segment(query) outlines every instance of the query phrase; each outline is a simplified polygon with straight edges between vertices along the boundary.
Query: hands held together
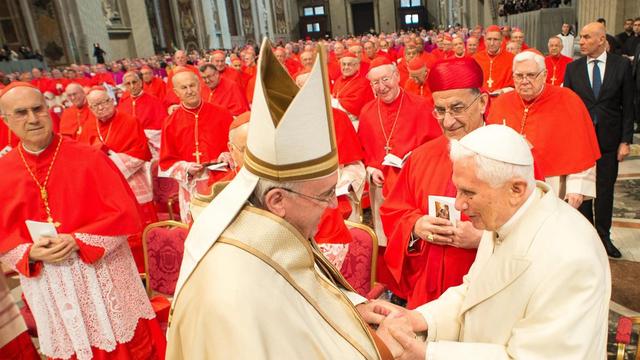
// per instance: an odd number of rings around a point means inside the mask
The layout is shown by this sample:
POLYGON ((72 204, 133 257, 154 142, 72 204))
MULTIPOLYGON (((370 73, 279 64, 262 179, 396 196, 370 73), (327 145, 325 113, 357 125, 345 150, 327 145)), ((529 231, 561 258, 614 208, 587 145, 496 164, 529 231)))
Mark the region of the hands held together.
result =
POLYGON ((424 240, 440 245, 448 245, 466 249, 477 248, 483 232, 474 228, 470 221, 458 221, 455 227, 449 220, 428 215, 425 215, 417 220, 413 230, 414 234, 424 240))
POLYGON ((55 237, 41 237, 37 242, 33 244, 29 253, 29 259, 36 261, 40 261, 51 264, 59 263, 65 260, 74 252, 78 250, 78 247, 75 240, 71 235, 66 234, 62 234, 55 237))
POLYGON ((426 343, 417 337, 416 333, 427 331, 427 325, 423 317, 418 313, 390 303, 380 300, 374 300, 367 303, 358 305, 357 309, 365 321, 370 324, 378 325, 376 333, 382 340, 388 348, 395 359, 409 360, 418 359, 422 360, 425 359, 426 349, 426 343))

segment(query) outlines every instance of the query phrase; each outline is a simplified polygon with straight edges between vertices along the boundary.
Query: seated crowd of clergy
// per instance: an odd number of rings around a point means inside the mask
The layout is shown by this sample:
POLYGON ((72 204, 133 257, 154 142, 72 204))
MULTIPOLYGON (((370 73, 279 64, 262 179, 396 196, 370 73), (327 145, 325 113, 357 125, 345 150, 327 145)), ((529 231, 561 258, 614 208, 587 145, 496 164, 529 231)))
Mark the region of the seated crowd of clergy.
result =
MULTIPOLYGON (((607 52, 606 28, 593 22, 580 31, 581 58, 563 56, 563 39, 555 36, 548 40, 548 56, 526 45, 523 32, 492 26, 469 31, 430 33, 433 42, 425 45, 424 34, 408 33, 303 43, 299 51, 265 41, 259 51, 249 46, 234 55, 218 50, 201 56, 177 50, 165 75, 154 62, 127 61, 127 68, 96 65, 94 74, 85 76, 74 67, 47 77, 35 68, 31 76, 0 86, 0 171, 7 174, 0 179, 0 262, 18 275, 25 305, 35 317, 40 353, 50 359, 183 359, 324 358, 328 359, 547 358, 601 359, 606 352, 607 320, 611 283, 607 256, 622 256, 610 239, 614 187, 619 163, 630 153, 634 117, 640 116, 630 60, 607 52), (180 205, 176 219, 190 226, 167 331, 164 335, 138 274, 144 271, 142 229, 158 220, 157 179, 175 181, 180 205), (362 298, 339 273, 353 239, 344 220, 361 221, 359 208, 370 202, 371 223, 378 240, 377 280, 391 290, 393 303, 362 298)), ((0 281, 0 321, 0 354, 0 358, 39 359, 2 277, 0 281)))

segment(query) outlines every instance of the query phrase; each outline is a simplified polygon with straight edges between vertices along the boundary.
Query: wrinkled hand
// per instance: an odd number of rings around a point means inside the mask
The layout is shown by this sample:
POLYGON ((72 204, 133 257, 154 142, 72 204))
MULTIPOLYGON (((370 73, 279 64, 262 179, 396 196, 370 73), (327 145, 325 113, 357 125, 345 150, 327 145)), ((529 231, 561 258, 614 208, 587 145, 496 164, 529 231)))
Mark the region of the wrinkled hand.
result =
POLYGON ((384 183, 385 179, 383 174, 381 170, 376 168, 371 167, 367 167, 367 171, 369 174, 373 183, 378 186, 382 186, 384 183))
POLYGON ((389 332, 396 342, 400 344, 403 348, 403 352, 397 357, 394 359, 405 360, 424 360, 426 357, 426 351, 427 343, 416 338, 414 334, 407 333, 404 329, 393 326, 389 326, 389 332))
POLYGON ((414 234, 424 240, 441 245, 450 245, 453 241, 452 237, 455 229, 449 220, 428 215, 424 215, 416 221, 413 230, 414 234), (428 237, 433 234, 432 238, 428 237))
POLYGON ((566 193, 564 200, 570 205, 575 208, 578 208, 582 203, 585 197, 581 194, 572 193, 568 193, 567 195, 566 193))
POLYGON ((630 153, 630 145, 626 143, 621 143, 618 148, 617 156, 617 160, 620 162, 624 160, 624 158, 628 156, 630 153))
POLYGON ((187 173, 192 176, 194 176, 199 175, 203 170, 204 172, 204 168, 202 164, 192 163, 190 163, 187 168, 187 173))
POLYGON ((78 250, 78 246, 72 236, 67 234, 62 234, 55 237, 42 237, 32 246, 29 255, 30 260, 40 261, 53 264, 61 262, 68 258, 73 252, 78 250))
POLYGON ((218 157, 217 162, 224 162, 228 164, 232 164, 233 160, 231 156, 230 152, 222 152, 218 157))
POLYGON ((356 308, 364 320, 369 324, 380 325, 384 320, 384 319, 392 313, 401 313, 409 319, 414 332, 421 332, 427 330, 427 324, 422 315, 419 313, 391 303, 383 300, 370 300, 369 302, 357 305, 356 308))
POLYGON ((169 107, 167 110, 168 115, 170 115, 181 106, 179 105, 175 104, 170 106, 169 107))
POLYGON ((483 231, 475 228, 470 221, 458 221, 457 226, 453 228, 453 236, 451 237, 452 241, 450 245, 461 248, 466 249, 474 249, 478 248, 479 243, 483 233, 483 231))
POLYGON ((402 355, 405 350, 403 344, 398 341, 391 333, 391 330, 405 335, 410 338, 415 338, 416 336, 412 331, 409 319, 400 312, 395 312, 386 317, 385 319, 376 331, 376 334, 380 337, 392 354, 395 359, 402 355))

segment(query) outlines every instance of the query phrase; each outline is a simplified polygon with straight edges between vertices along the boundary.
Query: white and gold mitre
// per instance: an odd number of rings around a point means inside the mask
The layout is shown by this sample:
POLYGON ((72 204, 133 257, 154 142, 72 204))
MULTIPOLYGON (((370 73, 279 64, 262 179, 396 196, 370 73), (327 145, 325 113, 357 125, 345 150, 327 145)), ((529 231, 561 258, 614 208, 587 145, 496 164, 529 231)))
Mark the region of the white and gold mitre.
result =
POLYGON ((303 88, 299 88, 282 65, 277 60, 271 50, 271 44, 266 38, 262 45, 257 70, 256 81, 244 161, 244 165, 248 171, 260 177, 276 181, 295 181, 318 178, 333 173, 338 167, 338 160, 329 91, 325 53, 324 48, 318 48, 318 57, 303 88))
POLYGON ((338 160, 334 128, 330 104, 326 69, 325 48, 318 48, 317 57, 306 84, 299 89, 272 53, 270 42, 265 39, 261 48, 253 100, 243 167, 232 181, 216 196, 195 221, 185 242, 183 259, 175 291, 174 303, 178 297, 183 286, 198 264, 244 206, 254 190, 260 178, 281 182, 304 181, 323 177, 337 170, 338 160))

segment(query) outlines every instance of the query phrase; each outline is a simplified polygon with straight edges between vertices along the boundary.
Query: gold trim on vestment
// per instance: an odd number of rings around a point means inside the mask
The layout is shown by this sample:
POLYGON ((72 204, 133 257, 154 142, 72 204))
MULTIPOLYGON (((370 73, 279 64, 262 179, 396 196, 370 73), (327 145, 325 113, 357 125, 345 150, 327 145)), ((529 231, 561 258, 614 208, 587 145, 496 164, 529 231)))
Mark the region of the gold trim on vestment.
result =
POLYGON ((274 127, 277 128, 288 108, 290 104, 298 93, 299 89, 282 64, 278 61, 273 53, 271 42, 266 38, 261 47, 260 58, 260 68, 258 73, 261 77, 257 79, 258 85, 262 87, 265 98, 274 127))
POLYGON ((338 159, 337 152, 333 151, 319 158, 291 164, 281 165, 270 164, 260 159, 251 153, 248 147, 245 151, 244 162, 244 166, 251 172, 260 177, 266 178, 275 181, 295 181, 312 179, 322 177, 330 174, 338 169, 338 159))
MULTIPOLYGON (((281 275, 320 315, 333 329, 367 359, 371 359, 371 354, 359 345, 353 337, 339 326, 316 300, 294 277, 273 258, 275 254, 265 254, 264 250, 271 250, 265 242, 254 234, 246 241, 254 241, 253 246, 237 239, 233 239, 229 237, 234 231, 228 232, 229 228, 236 224, 250 213, 264 217, 287 230, 303 247, 308 256, 308 259, 300 259, 300 261, 308 261, 310 266, 308 270, 312 273, 316 281, 331 294, 337 296, 337 300, 349 310, 350 314, 356 319, 358 326, 360 326, 374 351, 377 359, 381 357, 366 323, 362 319, 353 305, 331 280, 320 275, 314 267, 315 259, 313 247, 309 240, 304 239, 297 229, 281 218, 266 211, 254 207, 246 206, 240 213, 234 222, 217 241, 239 248, 257 257, 281 275), (264 249, 256 249, 264 244, 264 249)), ((331 277, 345 284, 348 289, 353 290, 335 268, 326 261, 323 265, 329 264, 333 273, 331 277)), ((260 229, 267 227, 263 223, 260 229)))

